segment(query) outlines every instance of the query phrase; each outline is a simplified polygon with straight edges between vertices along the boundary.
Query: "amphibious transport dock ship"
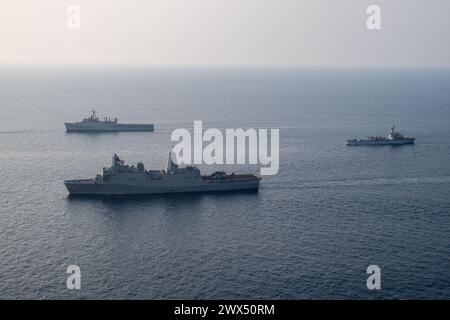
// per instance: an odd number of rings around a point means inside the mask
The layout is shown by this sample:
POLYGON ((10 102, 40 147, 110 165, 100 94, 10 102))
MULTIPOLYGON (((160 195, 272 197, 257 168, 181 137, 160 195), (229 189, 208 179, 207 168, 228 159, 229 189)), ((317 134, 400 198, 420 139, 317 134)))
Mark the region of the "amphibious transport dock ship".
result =
POLYGON ((198 168, 191 166, 180 168, 172 160, 171 154, 169 154, 166 170, 145 170, 143 163, 139 162, 136 167, 127 165, 115 154, 112 159, 112 166, 109 168, 103 168, 103 173, 98 175, 93 179, 87 179, 67 180, 64 182, 67 189, 71 195, 117 195, 173 193, 186 192, 202 192, 219 191, 242 190, 258 190, 261 178, 253 174, 226 174, 225 172, 217 171, 210 175, 201 175, 198 168))
POLYGON ((367 146, 388 145, 399 145, 412 144, 415 142, 415 138, 411 137, 404 137, 402 134, 395 130, 395 126, 393 126, 390 133, 385 136, 370 136, 366 139, 355 139, 347 140, 347 146, 367 146))
POLYGON ((65 123, 66 131, 69 132, 106 132, 129 131, 153 131, 154 127, 153 124, 124 124, 118 123, 118 118, 111 119, 106 117, 100 120, 96 114, 95 110, 93 110, 89 117, 84 119, 80 122, 70 123, 65 123))

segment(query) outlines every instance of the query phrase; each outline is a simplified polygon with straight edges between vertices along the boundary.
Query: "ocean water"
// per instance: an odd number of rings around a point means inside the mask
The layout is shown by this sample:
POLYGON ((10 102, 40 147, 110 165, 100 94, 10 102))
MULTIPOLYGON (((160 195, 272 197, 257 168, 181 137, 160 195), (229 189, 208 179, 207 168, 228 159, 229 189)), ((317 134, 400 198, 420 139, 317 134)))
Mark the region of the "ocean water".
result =
MULTIPOLYGON (((331 298, 379 299, 450 298, 450 70, 377 70, 307 69, 289 70, 257 69, 67 68, 4 68, 0 71, 0 298, 187 299, 256 298, 292 299, 331 298), (109 164, 112 153, 117 153, 129 163, 143 161, 146 167, 162 168, 171 145, 170 134, 176 128, 193 128, 193 120, 202 120, 205 128, 280 128, 280 169, 278 175, 264 177, 259 192, 144 196, 146 197, 70 198, 63 184, 64 179, 92 177, 109 164), (80 120, 94 108, 102 116, 118 117, 122 122, 149 122, 155 124, 155 132, 149 133, 66 134, 63 122, 80 120), (399 130, 417 138, 415 145, 396 147, 346 147, 345 139, 385 133, 394 123, 399 130), (381 291, 369 291, 366 286, 366 267, 373 264, 381 267, 381 291), (66 268, 73 263, 81 268, 81 290, 68 290, 66 268)), ((256 168, 240 166, 232 170, 255 172, 256 168)), ((216 169, 202 166, 205 173, 216 169)))

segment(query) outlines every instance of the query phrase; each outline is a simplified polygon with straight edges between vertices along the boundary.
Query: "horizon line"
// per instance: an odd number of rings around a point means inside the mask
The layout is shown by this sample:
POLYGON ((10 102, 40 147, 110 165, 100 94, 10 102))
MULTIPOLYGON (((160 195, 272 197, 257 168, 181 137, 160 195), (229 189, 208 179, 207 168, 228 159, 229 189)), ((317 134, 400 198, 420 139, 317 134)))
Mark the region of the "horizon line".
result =
POLYGON ((144 63, 140 64, 136 63, 73 63, 69 64, 57 63, 46 64, 48 63, 22 63, 18 64, 14 63, 0 63, 0 68, 86 68, 134 68, 157 69, 295 69, 323 69, 360 70, 375 69, 381 71, 388 69, 401 70, 433 70, 437 69, 446 70, 450 70, 450 65, 392 65, 388 64, 384 65, 336 65, 332 64, 328 65, 321 65, 317 64, 312 65, 292 64, 150 64, 144 63))

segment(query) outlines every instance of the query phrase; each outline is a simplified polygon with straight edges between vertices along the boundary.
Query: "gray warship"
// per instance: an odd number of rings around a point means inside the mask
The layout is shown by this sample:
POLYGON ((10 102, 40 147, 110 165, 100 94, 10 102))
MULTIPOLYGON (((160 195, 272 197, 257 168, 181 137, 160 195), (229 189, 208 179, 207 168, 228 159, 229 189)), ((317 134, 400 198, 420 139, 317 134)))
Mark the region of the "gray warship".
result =
POLYGON ((366 139, 353 139, 347 140, 347 146, 368 146, 389 145, 397 145, 414 144, 416 138, 412 137, 406 137, 402 134, 395 130, 395 126, 393 126, 390 133, 385 136, 370 136, 366 139))
POLYGON ((132 166, 126 165, 115 153, 112 159, 112 166, 108 168, 103 168, 103 172, 92 179, 85 179, 67 180, 64 182, 68 192, 72 195, 122 195, 155 194, 191 192, 227 191, 238 190, 258 190, 261 178, 253 174, 227 174, 221 171, 217 171, 210 175, 201 175, 200 170, 193 166, 188 166, 181 168, 173 162, 171 153, 169 153, 166 170, 146 170, 142 162, 132 166))
POLYGON ((119 123, 117 118, 112 119, 107 117, 103 118, 101 121, 96 114, 95 110, 93 110, 88 118, 84 118, 82 121, 73 123, 65 123, 66 131, 69 132, 106 132, 129 131, 153 131, 154 127, 153 124, 123 124, 119 123))

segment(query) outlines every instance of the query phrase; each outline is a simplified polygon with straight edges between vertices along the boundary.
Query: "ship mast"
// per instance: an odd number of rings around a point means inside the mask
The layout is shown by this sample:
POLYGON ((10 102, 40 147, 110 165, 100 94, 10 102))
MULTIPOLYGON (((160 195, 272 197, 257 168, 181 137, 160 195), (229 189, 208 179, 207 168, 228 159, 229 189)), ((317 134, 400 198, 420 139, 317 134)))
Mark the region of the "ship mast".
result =
POLYGON ((172 159, 172 151, 173 153, 172 149, 169 153, 169 155, 166 167, 166 172, 169 173, 178 173, 178 165, 173 162, 172 159))

